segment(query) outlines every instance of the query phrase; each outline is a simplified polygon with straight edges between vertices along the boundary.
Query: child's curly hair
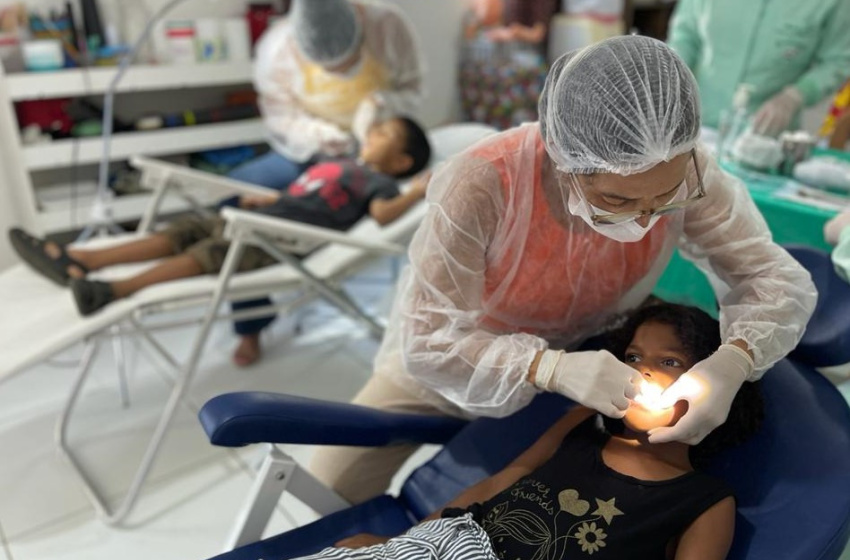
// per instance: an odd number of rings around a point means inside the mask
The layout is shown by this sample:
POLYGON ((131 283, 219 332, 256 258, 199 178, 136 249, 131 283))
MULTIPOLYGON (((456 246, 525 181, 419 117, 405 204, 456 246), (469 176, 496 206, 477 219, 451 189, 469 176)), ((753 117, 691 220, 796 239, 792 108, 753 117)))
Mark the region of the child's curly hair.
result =
MULTIPOLYGON (((646 323, 657 323, 671 326, 691 361, 695 364, 711 355, 721 344, 719 323, 705 312, 693 307, 663 302, 651 304, 637 310, 621 328, 609 334, 606 338, 605 348, 620 359, 624 359, 626 350, 639 327, 646 323)), ((759 382, 744 382, 734 399, 726 422, 711 432, 700 444, 691 447, 689 453, 692 464, 698 469, 705 467, 708 460, 719 452, 744 442, 757 432, 764 418, 764 405, 759 382)), ((604 419, 607 430, 613 434, 622 433, 624 426, 622 420, 604 419)))

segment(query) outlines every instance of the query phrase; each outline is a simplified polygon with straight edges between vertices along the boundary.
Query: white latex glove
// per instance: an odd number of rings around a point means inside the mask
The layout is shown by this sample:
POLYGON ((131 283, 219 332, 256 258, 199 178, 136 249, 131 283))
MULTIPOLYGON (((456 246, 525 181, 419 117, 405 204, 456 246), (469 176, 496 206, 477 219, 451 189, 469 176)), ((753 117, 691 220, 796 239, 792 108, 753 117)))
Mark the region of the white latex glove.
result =
POLYGON ((787 129, 793 118, 804 102, 801 93, 794 86, 789 86, 765 102, 753 117, 753 128, 758 135, 775 136, 787 129))
POLYGON ((826 223, 824 229, 825 240, 830 244, 834 246, 838 243, 839 238, 842 232, 845 228, 850 227, 850 207, 839 214, 826 223))
POLYGON ((378 121, 380 116, 382 107, 379 101, 373 97, 368 97, 359 104, 354 116, 352 123, 352 132, 357 140, 362 146, 370 127, 378 121))
POLYGON ((689 408, 683 417, 673 426, 653 429, 649 433, 649 442, 654 443, 677 441, 696 446, 706 435, 726 421, 733 400, 743 383, 753 372, 754 362, 747 352, 732 344, 723 344, 713 354, 695 365, 664 391, 657 404, 662 408, 673 407, 677 401, 686 400, 689 404, 689 408))
POLYGON ((637 395, 637 386, 641 377, 638 371, 623 363, 608 351, 565 352, 561 351, 545 350, 538 364, 534 384, 540 389, 561 394, 581 404, 613 418, 622 418, 630 404, 629 400, 637 395))

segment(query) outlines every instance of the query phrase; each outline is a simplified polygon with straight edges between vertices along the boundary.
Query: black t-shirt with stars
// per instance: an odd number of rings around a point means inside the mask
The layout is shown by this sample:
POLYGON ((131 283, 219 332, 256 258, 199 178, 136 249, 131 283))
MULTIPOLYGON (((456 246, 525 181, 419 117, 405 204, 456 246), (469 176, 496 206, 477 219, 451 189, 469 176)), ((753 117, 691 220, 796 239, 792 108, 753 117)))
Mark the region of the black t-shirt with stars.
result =
POLYGON ((451 518, 469 512, 488 534, 497 557, 504 560, 557 560, 582 558, 627 560, 662 560, 666 558, 668 544, 679 536, 696 518, 713 505, 732 494, 731 489, 722 481, 710 475, 694 471, 667 481, 644 481, 616 472, 603 463, 601 452, 610 436, 602 427, 601 418, 593 415, 570 432, 552 458, 537 470, 483 504, 474 504, 466 509, 446 509, 442 516, 451 518))

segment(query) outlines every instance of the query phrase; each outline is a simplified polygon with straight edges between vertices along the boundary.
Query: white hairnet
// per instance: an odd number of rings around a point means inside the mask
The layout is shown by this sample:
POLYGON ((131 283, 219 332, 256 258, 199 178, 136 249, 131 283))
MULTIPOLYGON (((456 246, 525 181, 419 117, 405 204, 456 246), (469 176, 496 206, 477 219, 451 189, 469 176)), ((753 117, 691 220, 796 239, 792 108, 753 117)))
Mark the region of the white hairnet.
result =
POLYGON ((295 0, 291 15, 297 44, 304 55, 314 62, 329 66, 343 62, 352 55, 360 44, 362 31, 353 7, 347 0, 295 0))
POLYGON ((626 175, 643 172, 663 161, 667 161, 693 148, 699 135, 700 121, 699 93, 693 75, 681 59, 664 43, 651 38, 636 36, 623 36, 606 40, 591 46, 564 54, 552 65, 539 102, 539 122, 547 150, 559 169, 575 173, 605 172, 626 175))
MULTIPOLYGON (((649 296, 677 246, 681 253, 718 277, 722 341, 744 340, 754 352, 755 379, 796 345, 814 308, 816 293, 808 273, 780 247, 771 241, 771 234, 744 186, 722 170, 704 148, 696 151, 706 196, 680 212, 664 215, 638 242, 622 243, 602 235, 560 203, 558 174, 544 146, 538 125, 527 125, 490 137, 449 162, 435 174, 428 186, 429 211, 409 247, 410 267, 402 278, 386 336, 374 364, 376 373, 451 414, 498 416, 512 413, 531 401, 537 391, 528 380, 529 368, 538 352, 548 349, 574 349, 581 341, 605 328, 649 296)), ((689 193, 697 183, 697 168, 689 163, 684 179, 689 193)))

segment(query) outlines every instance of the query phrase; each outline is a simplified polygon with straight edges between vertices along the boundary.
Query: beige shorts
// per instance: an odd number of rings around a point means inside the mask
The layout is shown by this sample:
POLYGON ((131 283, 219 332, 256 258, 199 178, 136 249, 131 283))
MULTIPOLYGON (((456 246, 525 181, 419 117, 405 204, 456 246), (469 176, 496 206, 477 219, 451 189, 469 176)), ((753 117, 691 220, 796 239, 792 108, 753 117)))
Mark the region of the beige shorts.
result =
MULTIPOLYGON (((218 273, 221 269, 230 246, 230 242, 224 238, 225 220, 219 217, 206 218, 194 216, 188 216, 176 219, 161 233, 167 237, 172 245, 176 254, 187 254, 193 257, 199 264, 205 273, 210 274, 218 273)), ((253 270, 274 264, 277 260, 261 249, 253 246, 246 246, 237 270, 241 272, 253 270)))

